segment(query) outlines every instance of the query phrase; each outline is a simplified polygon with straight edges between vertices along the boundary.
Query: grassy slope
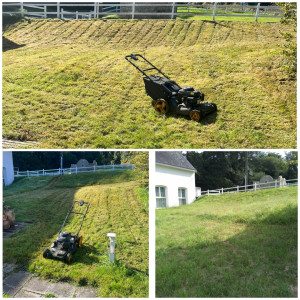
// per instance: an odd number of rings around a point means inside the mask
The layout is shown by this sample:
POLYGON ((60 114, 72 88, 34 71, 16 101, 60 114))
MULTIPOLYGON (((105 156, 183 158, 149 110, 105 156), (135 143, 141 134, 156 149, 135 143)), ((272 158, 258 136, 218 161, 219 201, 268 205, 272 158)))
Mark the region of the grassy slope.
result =
MULTIPOLYGON (((138 187, 137 183, 133 179, 130 171, 120 171, 113 173, 66 175, 57 179, 53 184, 42 187, 37 183, 38 190, 27 189, 25 197, 21 192, 14 196, 4 197, 5 202, 14 207, 17 221, 32 221, 33 225, 4 241, 3 249, 4 261, 16 263, 29 266, 29 270, 45 278, 61 281, 70 281, 80 285, 89 285, 99 287, 99 296, 130 297, 144 297, 148 295, 148 215, 143 207, 143 203, 136 192, 138 187), (82 227, 83 245, 74 255, 72 265, 67 265, 61 261, 47 260, 42 257, 42 252, 45 247, 49 247, 57 234, 73 199, 88 201, 91 206, 82 227), (113 266, 108 263, 108 239, 105 235, 110 232, 115 232, 117 237, 117 245, 116 256, 118 263, 113 266)), ((75 216, 65 229, 76 233, 80 220, 75 216)), ((16 189, 16 186, 22 184, 22 179, 12 185, 10 189, 16 189)))
POLYGON ((156 211, 156 291, 158 297, 297 297, 297 187, 286 188, 261 191, 200 198, 196 203, 187 206, 156 211))
POLYGON ((39 141, 39 147, 143 148, 294 148, 296 144, 296 94, 295 83, 289 82, 281 71, 278 45, 281 41, 279 31, 288 29, 277 23, 247 23, 169 20, 94 20, 88 21, 30 20, 11 25, 4 33, 5 38, 22 47, 3 52, 3 134, 5 138, 39 141), (142 53, 182 86, 187 85, 197 88, 206 94, 206 99, 218 104, 219 114, 209 116, 199 124, 184 118, 172 116, 167 117, 156 114, 151 105, 150 98, 146 96, 141 75, 124 60, 124 56, 133 52, 142 53))

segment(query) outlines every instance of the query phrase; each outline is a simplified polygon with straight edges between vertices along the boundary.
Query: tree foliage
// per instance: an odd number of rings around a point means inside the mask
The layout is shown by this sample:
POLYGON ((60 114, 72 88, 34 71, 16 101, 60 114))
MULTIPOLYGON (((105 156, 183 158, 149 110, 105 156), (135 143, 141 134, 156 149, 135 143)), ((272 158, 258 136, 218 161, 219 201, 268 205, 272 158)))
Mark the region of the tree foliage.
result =
MULTIPOLYGON (((18 167, 20 171, 32 170, 51 169, 55 169, 60 168, 60 156, 61 152, 57 151, 38 151, 22 152, 14 151, 13 154, 14 167, 18 167)), ((90 163, 96 160, 97 164, 101 165, 120 164, 121 160, 121 153, 118 151, 101 151, 103 152, 95 151, 70 151, 66 152, 63 152, 63 167, 67 168, 71 166, 71 164, 76 164, 79 159, 87 159, 90 163)))
POLYGON ((290 25, 293 27, 291 32, 280 32, 285 42, 281 45, 282 51, 284 58, 284 62, 283 67, 288 73, 292 77, 296 77, 297 67, 297 33, 296 35, 297 29, 297 2, 284 2, 286 3, 281 3, 277 4, 282 7, 281 8, 284 13, 284 15, 280 22, 283 24, 290 25))
POLYGON ((121 162, 124 163, 133 163, 134 165, 134 170, 137 179, 141 185, 142 186, 148 186, 149 182, 149 152, 147 151, 126 151, 121 153, 121 162))
MULTIPOLYGON (((245 181, 245 166, 246 152, 233 151, 223 152, 206 151, 200 153, 190 151, 192 152, 187 152, 186 157, 197 170, 196 177, 196 186, 198 186, 205 190, 225 187, 223 188, 239 185, 244 185, 245 181)), ((298 164, 297 152, 287 152, 285 158, 283 158, 278 154, 253 151, 248 151, 248 184, 252 184, 253 181, 257 181, 264 175, 270 175, 275 179, 281 175, 287 179, 293 179, 297 178, 298 164)))

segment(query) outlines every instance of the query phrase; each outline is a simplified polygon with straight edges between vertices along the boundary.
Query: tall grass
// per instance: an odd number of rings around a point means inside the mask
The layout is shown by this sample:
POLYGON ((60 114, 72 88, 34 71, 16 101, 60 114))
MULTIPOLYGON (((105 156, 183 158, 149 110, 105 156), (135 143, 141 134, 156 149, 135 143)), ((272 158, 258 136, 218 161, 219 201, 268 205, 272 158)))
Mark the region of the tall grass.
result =
MULTIPOLYGON (((147 297, 148 293, 148 216, 136 191, 139 187, 128 171, 119 172, 91 173, 59 176, 56 181, 37 190, 30 189, 23 193, 18 193, 4 198, 5 202, 15 210, 16 220, 32 222, 31 226, 3 241, 3 256, 4 262, 12 262, 23 266, 41 277, 55 281, 67 281, 82 286, 92 286, 97 288, 99 297, 147 297), (68 265, 61 261, 44 259, 42 253, 44 248, 48 248, 56 237, 73 200, 83 200, 91 204, 80 233, 83 237, 83 246, 74 253, 72 263, 68 265), (110 232, 116 232, 116 263, 110 265, 108 255, 109 241, 106 235, 110 232)), ((76 233, 79 227, 80 219, 79 215, 73 215, 63 230, 76 233)), ((17 182, 11 186, 12 190, 16 190, 17 182)), ((37 178, 30 178, 31 182, 37 178)))
POLYGON ((297 297, 297 187, 285 188, 226 195, 204 197, 188 206, 160 210, 156 211, 156 293, 158 297, 297 297))
POLYGON ((47 20, 25 20, 6 28, 4 38, 16 44, 3 53, 3 136, 12 140, 37 141, 40 148, 249 148, 296 148, 296 84, 288 80, 281 68, 279 49, 280 32, 284 25, 276 23, 254 23, 169 20, 91 20, 73 21, 47 20), (153 109, 150 98, 146 95, 141 74, 125 61, 124 56, 132 53, 141 53, 182 86, 192 86, 205 93, 207 100, 217 104, 219 113, 208 116, 199 124, 182 117, 158 115, 153 109))

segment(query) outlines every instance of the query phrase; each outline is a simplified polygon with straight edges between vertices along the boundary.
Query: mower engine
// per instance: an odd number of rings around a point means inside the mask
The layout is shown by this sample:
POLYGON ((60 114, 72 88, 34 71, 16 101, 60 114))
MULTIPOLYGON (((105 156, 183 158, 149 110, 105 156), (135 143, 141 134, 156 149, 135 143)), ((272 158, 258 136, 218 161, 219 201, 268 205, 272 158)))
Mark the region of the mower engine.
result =
POLYGON ((191 106, 192 107, 196 105, 202 103, 200 102, 204 101, 204 94, 199 92, 199 91, 191 87, 184 87, 178 91, 178 99, 187 106, 191 106))

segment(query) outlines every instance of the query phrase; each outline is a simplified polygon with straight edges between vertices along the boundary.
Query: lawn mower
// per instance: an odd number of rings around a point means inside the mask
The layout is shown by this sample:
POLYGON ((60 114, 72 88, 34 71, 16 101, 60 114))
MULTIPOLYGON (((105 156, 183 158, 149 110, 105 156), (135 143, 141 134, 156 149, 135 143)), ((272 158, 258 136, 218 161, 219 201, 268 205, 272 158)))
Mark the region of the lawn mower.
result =
POLYGON ((216 104, 212 103, 203 103, 204 99, 204 94, 191 87, 187 87, 181 88, 176 82, 171 79, 140 54, 132 54, 125 56, 125 59, 144 75, 143 79, 145 86, 146 94, 152 98, 152 104, 156 111, 163 114, 170 112, 180 115, 188 116, 195 121, 199 121, 207 115, 217 110, 216 104), (159 74, 157 75, 149 75, 146 73, 153 70, 159 74), (146 69, 141 69, 138 65, 139 64, 147 65, 146 69))
POLYGON ((74 201, 71 207, 68 212, 61 228, 56 239, 51 245, 50 249, 46 248, 43 252, 43 258, 54 258, 65 261, 65 262, 70 263, 72 258, 72 254, 80 247, 82 246, 82 236, 78 236, 81 229, 83 222, 88 210, 90 204, 88 202, 80 201, 74 201), (76 234, 72 234, 71 232, 63 232, 63 229, 70 214, 75 214, 82 215, 80 226, 76 234), (74 211, 75 206, 83 206, 83 205, 87 206, 84 213, 74 211))

